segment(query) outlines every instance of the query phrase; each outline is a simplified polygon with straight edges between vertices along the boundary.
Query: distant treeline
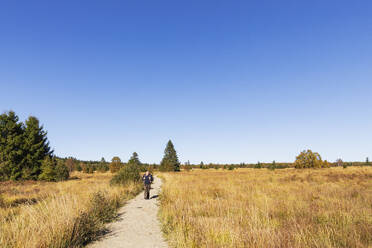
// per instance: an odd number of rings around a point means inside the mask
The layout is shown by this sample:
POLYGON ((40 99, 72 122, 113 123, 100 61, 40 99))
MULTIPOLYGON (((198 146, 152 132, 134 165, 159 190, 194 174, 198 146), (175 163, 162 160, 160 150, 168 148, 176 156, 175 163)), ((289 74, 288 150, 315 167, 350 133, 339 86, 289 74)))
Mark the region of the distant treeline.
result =
MULTIPOLYGON (((120 169, 128 164, 128 162, 122 162, 119 157, 114 157, 111 162, 106 161, 103 157, 100 161, 86 160, 80 160, 73 157, 69 157, 65 158, 57 157, 57 161, 58 160, 63 162, 70 172, 75 171, 80 171, 85 173, 102 172, 106 172, 110 171, 114 173, 120 170, 120 169)), ((155 164, 141 163, 138 165, 141 171, 143 172, 150 169, 151 170, 158 169, 159 165, 155 164)))
MULTIPOLYGON (((346 169, 349 166, 371 166, 368 157, 365 162, 343 162, 340 158, 335 162, 330 162, 323 160, 319 154, 310 150, 301 152, 296 158, 295 163, 278 163, 274 161, 271 163, 258 163, 223 164, 209 163, 191 164, 189 161, 182 165, 179 161, 177 153, 172 142, 169 140, 164 151, 164 155, 160 164, 155 164, 141 163, 137 153, 133 153, 131 159, 126 163, 122 162, 120 158, 115 155, 109 163, 103 158, 99 161, 89 161, 79 160, 73 157, 63 158, 56 157, 50 147, 47 137, 47 133, 41 125, 36 117, 31 116, 23 123, 19 121, 19 117, 12 111, 0 115, 0 181, 7 180, 35 180, 58 181, 68 179, 71 171, 81 171, 86 173, 101 172, 105 172, 109 171, 113 173, 119 172, 129 164, 133 167, 135 166, 138 171, 154 170, 167 171, 180 171, 181 168, 185 170, 190 170, 194 168, 207 169, 225 169, 232 170, 238 168, 254 168, 258 169, 263 168, 273 169, 296 168, 300 169, 311 168, 326 168, 334 166, 341 166, 346 169)), ((132 171, 127 171, 125 173, 132 173, 132 171)))

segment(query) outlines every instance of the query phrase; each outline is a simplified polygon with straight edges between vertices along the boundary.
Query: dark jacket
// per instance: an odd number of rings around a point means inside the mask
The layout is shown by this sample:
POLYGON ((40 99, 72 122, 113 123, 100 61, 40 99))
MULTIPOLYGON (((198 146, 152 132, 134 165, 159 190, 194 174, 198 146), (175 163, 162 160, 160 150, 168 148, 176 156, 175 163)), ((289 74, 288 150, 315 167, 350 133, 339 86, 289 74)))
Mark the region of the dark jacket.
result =
POLYGON ((146 184, 151 184, 153 181, 153 176, 150 174, 146 176, 146 174, 144 174, 142 178, 142 179, 145 185, 146 184))

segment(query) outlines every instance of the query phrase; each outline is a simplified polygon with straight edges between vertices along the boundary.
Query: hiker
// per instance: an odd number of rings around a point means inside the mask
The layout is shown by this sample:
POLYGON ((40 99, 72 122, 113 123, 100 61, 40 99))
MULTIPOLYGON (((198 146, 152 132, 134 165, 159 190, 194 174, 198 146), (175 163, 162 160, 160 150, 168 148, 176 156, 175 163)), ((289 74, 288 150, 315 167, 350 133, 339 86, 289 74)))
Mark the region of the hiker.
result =
POLYGON ((147 172, 143 175, 142 179, 144 183, 144 199, 149 199, 150 197, 150 193, 151 185, 153 181, 153 177, 150 173, 149 171, 145 171, 147 172))

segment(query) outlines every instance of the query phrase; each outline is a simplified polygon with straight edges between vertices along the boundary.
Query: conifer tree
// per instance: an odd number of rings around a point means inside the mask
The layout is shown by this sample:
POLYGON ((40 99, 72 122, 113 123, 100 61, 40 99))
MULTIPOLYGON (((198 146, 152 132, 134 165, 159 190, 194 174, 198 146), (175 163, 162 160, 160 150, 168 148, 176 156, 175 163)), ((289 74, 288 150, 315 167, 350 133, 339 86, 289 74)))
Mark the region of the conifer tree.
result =
POLYGON ((131 164, 139 166, 141 165, 141 163, 138 157, 138 154, 135 152, 134 152, 128 162, 128 164, 131 164))
POLYGON ((8 179, 16 180, 21 178, 22 174, 22 161, 24 157, 23 142, 23 133, 24 129, 23 124, 19 122, 19 117, 12 111, 8 111, 10 112, 0 115, 0 180, 10 180, 8 179))
POLYGON ((36 117, 30 116, 25 122, 24 136, 23 149, 25 153, 22 163, 23 166, 22 171, 22 179, 31 179, 36 180, 41 171, 41 164, 46 156, 51 156, 53 152, 50 148, 49 143, 47 139, 47 132, 43 130, 43 126, 40 126, 39 121, 36 117))
POLYGON ((160 164, 160 165, 159 169, 162 171, 180 171, 180 165, 176 151, 173 144, 171 140, 169 140, 166 147, 164 152, 164 156, 160 164))
POLYGON ((62 160, 59 160, 55 168, 55 181, 60 181, 67 180, 69 177, 69 170, 65 164, 62 160))
POLYGON ((41 173, 38 178, 39 180, 50 181, 56 181, 56 169, 57 163, 56 159, 49 156, 47 156, 42 162, 41 169, 41 173))

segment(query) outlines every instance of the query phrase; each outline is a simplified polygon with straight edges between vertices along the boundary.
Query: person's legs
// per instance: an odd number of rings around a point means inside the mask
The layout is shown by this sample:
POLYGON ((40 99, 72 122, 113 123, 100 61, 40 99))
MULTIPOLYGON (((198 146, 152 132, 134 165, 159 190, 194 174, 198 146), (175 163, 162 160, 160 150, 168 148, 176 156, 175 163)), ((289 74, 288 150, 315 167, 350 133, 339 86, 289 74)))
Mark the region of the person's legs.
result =
POLYGON ((144 188, 144 199, 148 198, 147 197, 147 187, 145 186, 147 186, 145 183, 144 188))
POLYGON ((145 199, 149 199, 150 193, 150 189, 151 185, 149 184, 145 184, 145 190, 144 195, 145 193, 144 197, 145 199))

